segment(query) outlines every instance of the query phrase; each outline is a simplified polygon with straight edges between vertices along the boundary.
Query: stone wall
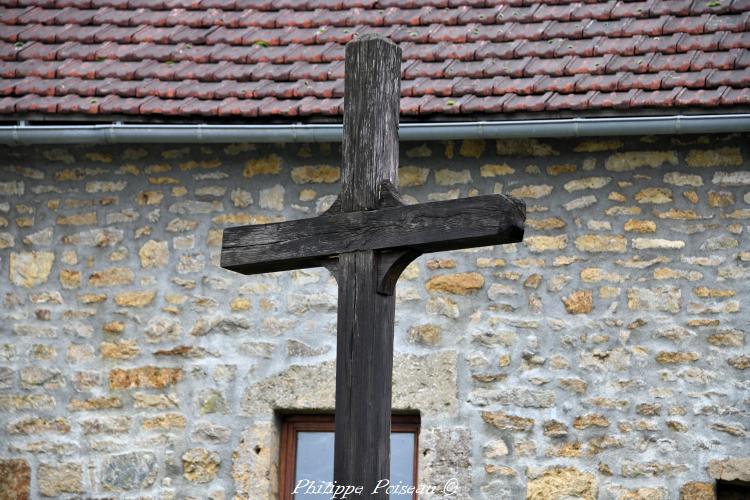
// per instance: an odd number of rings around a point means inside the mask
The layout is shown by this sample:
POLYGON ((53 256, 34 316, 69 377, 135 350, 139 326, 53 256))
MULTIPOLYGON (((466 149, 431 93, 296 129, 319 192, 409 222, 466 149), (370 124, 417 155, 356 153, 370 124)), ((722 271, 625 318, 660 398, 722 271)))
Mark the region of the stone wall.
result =
MULTIPOLYGON (((525 243, 423 256, 406 270, 398 286, 394 407, 422 413, 420 483, 434 486, 456 477, 460 498, 711 499, 713 478, 750 478, 746 331, 750 328, 750 244, 750 155, 748 135, 614 139, 465 141, 403 144, 401 189, 410 201, 430 201, 499 191, 524 198, 529 206, 525 243)), ((333 406, 336 285, 325 269, 243 277, 218 268, 222 227, 313 216, 327 208, 337 193, 339 145, 289 145, 1 147, 0 169, 0 491, 19 492, 2 498, 80 498, 273 498, 277 488, 278 410, 329 409, 333 406)))

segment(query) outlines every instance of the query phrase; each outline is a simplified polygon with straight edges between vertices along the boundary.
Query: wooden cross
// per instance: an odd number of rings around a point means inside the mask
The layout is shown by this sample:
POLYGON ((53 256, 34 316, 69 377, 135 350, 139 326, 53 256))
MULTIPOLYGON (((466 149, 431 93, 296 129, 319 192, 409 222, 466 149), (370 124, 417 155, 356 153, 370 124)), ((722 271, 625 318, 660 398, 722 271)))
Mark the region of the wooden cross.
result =
POLYGON ((252 274, 324 266, 332 271, 338 283, 337 348, 336 365, 334 480, 336 485, 363 486, 360 497, 388 499, 386 492, 371 495, 378 481, 389 478, 393 342, 395 303, 394 290, 399 275, 410 262, 423 253, 522 241, 526 211, 523 202, 501 195, 482 196, 407 206, 398 195, 398 134, 401 49, 389 40, 375 36, 362 36, 346 46, 342 188, 337 200, 329 210, 315 218, 277 223, 228 228, 224 231, 221 258, 221 267, 244 274, 252 274))

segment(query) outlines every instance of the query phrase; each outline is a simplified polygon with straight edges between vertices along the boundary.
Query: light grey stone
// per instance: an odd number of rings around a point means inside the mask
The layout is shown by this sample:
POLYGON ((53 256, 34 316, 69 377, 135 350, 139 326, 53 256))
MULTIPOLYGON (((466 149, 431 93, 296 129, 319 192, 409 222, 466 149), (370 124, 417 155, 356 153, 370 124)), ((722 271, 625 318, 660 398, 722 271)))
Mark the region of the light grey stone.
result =
POLYGON ((140 490, 150 487, 156 480, 159 468, 156 456, 150 452, 131 452, 122 454, 107 456, 103 458, 101 468, 101 483, 104 490, 117 492, 124 491, 140 490))
POLYGON ((514 388, 510 389, 476 389, 469 394, 468 402, 479 407, 483 407, 496 404, 529 408, 547 408, 554 407, 556 400, 554 392, 547 390, 520 388, 514 388))
MULTIPOLYGON (((398 410, 419 409, 424 415, 454 414, 458 408, 457 395, 457 362, 456 353, 452 351, 445 351, 424 356, 397 354, 394 359, 393 408, 398 410)), ((335 379, 335 366, 333 360, 314 365, 292 365, 277 374, 250 385, 245 391, 241 403, 243 413, 249 416, 267 414, 274 408, 287 408, 325 410, 334 409, 335 379)))

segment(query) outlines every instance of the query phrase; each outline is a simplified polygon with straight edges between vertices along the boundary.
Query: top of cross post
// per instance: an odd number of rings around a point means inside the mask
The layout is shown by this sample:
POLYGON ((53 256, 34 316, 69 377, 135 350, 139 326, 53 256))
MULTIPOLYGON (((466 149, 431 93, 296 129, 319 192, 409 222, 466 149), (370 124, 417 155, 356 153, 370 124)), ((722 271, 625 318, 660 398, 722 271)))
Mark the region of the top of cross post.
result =
POLYGON ((342 188, 340 199, 342 211, 372 210, 378 208, 383 182, 398 186, 398 135, 401 53, 400 48, 388 39, 377 35, 366 35, 349 42, 346 47, 345 74, 344 131, 342 166, 342 188))

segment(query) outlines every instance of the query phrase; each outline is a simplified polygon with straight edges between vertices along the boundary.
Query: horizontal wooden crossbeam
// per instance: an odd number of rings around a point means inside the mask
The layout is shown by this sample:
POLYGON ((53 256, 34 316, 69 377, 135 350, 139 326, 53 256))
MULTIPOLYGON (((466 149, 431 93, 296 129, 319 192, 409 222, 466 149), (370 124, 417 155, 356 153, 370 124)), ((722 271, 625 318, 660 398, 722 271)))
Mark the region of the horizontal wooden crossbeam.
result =
POLYGON ((364 250, 409 249, 424 253, 480 246, 521 242, 524 232, 525 206, 522 201, 503 195, 482 196, 408 206, 390 207, 366 211, 326 213, 318 217, 271 224, 233 227, 224 230, 221 263, 221 267, 244 274, 254 274, 321 266, 327 260, 344 253, 364 250))

